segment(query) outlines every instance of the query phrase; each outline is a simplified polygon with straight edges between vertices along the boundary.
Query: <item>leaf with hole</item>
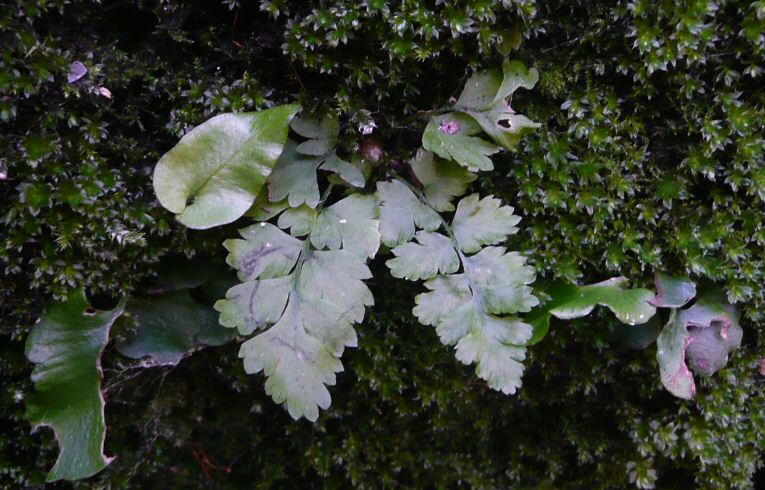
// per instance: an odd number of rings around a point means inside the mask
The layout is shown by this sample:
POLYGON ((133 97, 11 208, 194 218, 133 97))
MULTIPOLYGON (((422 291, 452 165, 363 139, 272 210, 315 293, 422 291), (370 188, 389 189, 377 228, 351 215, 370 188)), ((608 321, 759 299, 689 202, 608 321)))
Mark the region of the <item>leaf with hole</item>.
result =
POLYGON ((88 303, 83 290, 78 290, 71 295, 68 301, 53 303, 35 325, 26 340, 26 356, 35 366, 31 377, 37 391, 28 396, 26 417, 34 427, 49 426, 54 430, 60 451, 55 464, 48 474, 46 481, 75 480, 92 476, 108 465, 112 459, 104 455, 104 443, 106 431, 104 415, 104 401, 101 389, 102 372, 100 360, 104 347, 108 344, 110 328, 123 311, 123 304, 110 311, 96 311, 88 303))
POLYGON ((532 89, 537 82, 539 76, 537 70, 533 68, 529 69, 522 63, 518 61, 504 61, 501 74, 498 69, 476 73, 468 81, 455 106, 456 109, 469 115, 478 123, 484 132, 490 136, 495 143, 507 149, 513 149, 524 135, 541 126, 525 116, 518 114, 511 108, 509 99, 518 88, 532 89))
POLYGON ((538 72, 534 69, 529 69, 520 61, 505 61, 501 70, 491 70, 476 72, 468 81, 454 107, 455 111, 431 117, 423 135, 422 144, 426 150, 431 151, 444 158, 454 160, 470 171, 493 170, 493 164, 488 156, 498 152, 500 148, 513 149, 524 135, 541 126, 525 116, 517 113, 511 107, 509 98, 520 88, 532 89, 538 79, 538 72), (481 132, 487 134, 494 142, 490 143, 480 137, 481 132))

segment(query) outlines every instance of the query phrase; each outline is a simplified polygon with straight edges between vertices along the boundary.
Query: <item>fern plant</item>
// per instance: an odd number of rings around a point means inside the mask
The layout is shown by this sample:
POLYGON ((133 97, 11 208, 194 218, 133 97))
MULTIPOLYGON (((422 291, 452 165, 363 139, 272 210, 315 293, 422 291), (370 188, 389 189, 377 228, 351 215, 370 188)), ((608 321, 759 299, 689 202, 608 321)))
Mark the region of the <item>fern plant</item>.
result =
POLYGON ((386 263, 394 276, 413 281, 423 280, 428 291, 416 297, 413 313, 422 324, 434 326, 443 343, 454 346, 458 360, 476 366, 476 372, 494 389, 513 394, 521 383, 526 346, 533 328, 516 316, 539 304, 530 287, 535 275, 523 256, 500 245, 515 232, 520 218, 494 197, 471 194, 455 203, 480 171, 493 169, 489 155, 514 147, 523 135, 540 125, 513 111, 509 100, 518 88, 532 89, 538 78, 538 73, 515 60, 498 69, 473 74, 454 106, 429 118, 417 155, 408 163, 410 178, 389 169, 375 185, 366 181, 372 173, 371 159, 338 157, 339 121, 329 114, 318 120, 295 116, 298 106, 275 107, 258 113, 219 115, 191 131, 160 160, 153 175, 157 197, 186 227, 203 228, 227 224, 247 214, 255 223, 240 230, 241 238, 225 241, 229 262, 241 280, 216 305, 222 325, 235 328, 248 339, 240 346, 246 372, 266 374, 266 391, 295 418, 317 419, 320 408, 329 407, 331 396, 326 386, 334 384, 344 349, 358 344, 354 325, 360 323, 374 300, 364 281, 372 277, 366 262, 375 258, 382 243, 395 256, 386 263), (440 214, 454 212, 450 220, 440 214))
MULTIPOLYGON (((375 301, 364 282, 372 277, 366 262, 375 258, 381 247, 393 255, 386 263, 394 277, 423 283, 427 291, 417 296, 412 312, 421 324, 432 326, 445 345, 454 347, 457 360, 475 365, 476 373, 493 389, 512 395, 521 385, 527 347, 540 341, 549 329, 549 316, 568 319, 587 315, 598 303, 607 306, 627 325, 648 324, 658 307, 674 305, 651 302, 660 297, 646 289, 625 289, 627 278, 614 278, 588 286, 557 283, 531 290, 536 275, 524 256, 502 245, 517 231, 520 220, 512 208, 492 196, 463 195, 479 172, 493 170, 492 154, 513 148, 524 135, 541 126, 513 110, 510 99, 518 88, 533 89, 539 73, 517 61, 506 61, 500 69, 474 73, 453 105, 430 116, 422 137, 422 146, 404 167, 372 170, 381 156, 370 150, 345 160, 339 156, 340 122, 331 114, 318 119, 300 116, 296 105, 280 106, 256 113, 218 115, 190 132, 160 160, 153 175, 158 200, 190 228, 206 228, 227 224, 245 216, 255 222, 239 230, 240 238, 225 241, 229 263, 241 280, 216 305, 222 326, 234 328, 246 339, 239 350, 246 372, 266 374, 266 390, 278 404, 283 402, 292 417, 313 420, 332 401, 327 386, 334 385, 344 349, 358 345, 355 327, 375 301), (538 293, 547 300, 539 306, 538 293)), ((656 288, 672 289, 673 279, 663 275, 656 288)), ((663 370, 665 349, 661 349, 660 364, 663 370)))
POLYGON ((661 381, 668 391, 681 398, 692 398, 696 390, 691 370, 709 376, 725 365, 729 352, 740 345, 742 335, 737 312, 715 288, 706 288, 693 305, 683 309, 696 295, 696 285, 687 279, 656 274, 656 294, 644 288, 628 289, 623 276, 584 286, 560 282, 532 285, 536 275, 522 254, 506 249, 506 239, 517 232, 520 219, 512 207, 489 195, 465 194, 479 172, 494 169, 490 156, 503 149, 512 150, 522 136, 540 125, 513 111, 509 100, 518 88, 532 89, 538 79, 537 71, 512 60, 496 70, 474 73, 453 106, 430 115, 419 148, 405 165, 380 166, 380 149, 367 148, 345 160, 339 153, 340 125, 336 116, 296 117, 301 108, 293 104, 251 113, 217 115, 188 133, 157 162, 153 182, 159 202, 189 228, 206 229, 248 219, 237 238, 226 239, 227 261, 239 278, 214 305, 197 303, 188 293, 195 287, 214 297, 226 281, 216 280, 203 264, 170 278, 154 296, 127 300, 110 312, 95 312, 81 290, 68 302, 55 303, 32 330, 27 342, 27 357, 36 364, 33 376, 38 393, 28 399, 28 417, 34 425, 52 425, 61 443, 59 458, 48 480, 87 478, 112 460, 103 453, 105 426, 100 360, 112 326, 123 313, 132 321, 133 335, 117 342, 117 352, 134 359, 146 359, 141 366, 173 365, 198 348, 230 342, 234 328, 243 340, 239 353, 247 373, 264 373, 266 392, 294 418, 314 421, 332 403, 328 387, 335 384, 344 349, 358 345, 356 329, 375 300, 365 282, 373 277, 367 263, 383 251, 391 256, 385 263, 394 277, 423 283, 426 291, 414 298, 413 314, 421 324, 434 327, 443 344, 454 347, 457 360, 474 367, 490 388, 512 395, 521 385, 527 348, 543 339, 552 318, 569 319, 587 316, 598 304, 609 308, 630 330, 623 336, 642 349, 656 340, 661 381), (670 308, 669 321, 659 333, 657 308, 670 308))

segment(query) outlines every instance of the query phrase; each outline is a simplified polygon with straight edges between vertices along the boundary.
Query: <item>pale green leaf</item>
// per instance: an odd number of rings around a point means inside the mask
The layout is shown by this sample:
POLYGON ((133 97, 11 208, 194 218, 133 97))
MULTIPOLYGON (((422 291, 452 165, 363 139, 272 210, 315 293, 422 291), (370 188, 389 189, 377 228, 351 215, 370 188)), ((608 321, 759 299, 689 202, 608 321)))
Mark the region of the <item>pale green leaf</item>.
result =
POLYGON ((238 271, 239 278, 244 281, 259 278, 273 278, 287 274, 294 266, 303 247, 303 242, 285 233, 275 226, 264 222, 239 230, 243 239, 229 239, 224 242, 224 246, 229 252, 227 263, 238 271))
POLYGON ((596 284, 575 287, 575 290, 567 288, 564 292, 568 295, 554 307, 550 310, 550 314, 561 319, 569 319, 582 317, 588 315, 597 304, 608 307, 621 322, 632 325, 645 323, 655 314, 656 309, 650 302, 655 295, 648 290, 640 288, 636 289, 626 289, 627 278, 621 277, 616 277, 596 284))
POLYGON ((423 186, 422 191, 431 206, 438 211, 454 211, 454 206, 452 202, 453 198, 464 193, 468 185, 476 179, 476 175, 450 160, 441 160, 433 157, 433 153, 420 149, 414 159, 409 161, 411 167, 417 179, 423 186))
MULTIPOLYGON (((484 303, 484 293, 499 288, 493 277, 484 275, 485 283, 473 282, 467 274, 455 274, 447 276, 438 276, 424 283, 430 292, 418 295, 413 312, 421 323, 434 326, 443 343, 456 346, 456 357, 465 364, 476 363, 476 373, 488 382, 489 386, 504 393, 514 393, 521 384, 526 342, 531 338, 532 328, 515 317, 501 317, 488 313, 492 305, 484 303)), ((519 295, 527 298, 527 303, 518 302, 512 307, 507 303, 507 309, 502 314, 515 313, 519 307, 526 311, 536 304, 536 299, 530 295, 530 289, 524 284, 525 291, 519 295)), ((520 271, 518 276, 528 276, 528 271, 520 271)), ((494 301, 494 307, 500 303, 494 301)))
POLYGON ((506 60, 503 64, 502 69, 503 81, 494 98, 494 103, 504 101, 513 95, 518 88, 523 88, 529 90, 535 86, 539 78, 539 72, 534 68, 528 68, 521 62, 517 60, 506 60))
POLYGON ((377 187, 380 202, 379 215, 381 239, 386 246, 393 247, 410 240, 414 235, 417 228, 432 231, 437 229, 441 224, 441 219, 435 211, 420 201, 414 193, 401 182, 395 180, 388 182, 378 182, 377 187))
POLYGON ((285 404, 290 416, 297 420, 302 417, 314 422, 318 417, 319 408, 324 409, 328 408, 331 402, 331 397, 325 385, 334 385, 336 381, 336 373, 343 370, 339 357, 333 354, 330 349, 308 333, 304 323, 305 315, 312 315, 314 322, 326 326, 330 324, 322 309, 311 309, 312 304, 300 308, 290 305, 284 313, 282 320, 266 332, 244 343, 240 350, 240 355, 244 360, 244 369, 249 375, 263 371, 267 379, 265 386, 266 392, 276 403, 285 404))
POLYGON ((253 331, 263 329, 275 323, 282 315, 292 287, 293 275, 287 275, 282 277, 249 281, 233 286, 226 294, 226 299, 216 302, 214 308, 220 312, 220 324, 226 327, 235 328, 243 335, 251 335, 253 331))
POLYGON ((504 77, 499 69, 493 69, 475 72, 467 81, 455 105, 455 108, 463 111, 472 110, 482 110, 490 108, 495 102, 495 98, 498 93, 504 77))
POLYGON ((285 199, 291 207, 296 207, 304 203, 313 209, 318 205, 320 198, 319 188, 317 178, 317 170, 322 161, 321 157, 301 155, 297 151, 297 144, 291 140, 288 140, 281 155, 275 165, 269 180, 269 198, 273 203, 285 199))
MULTIPOLYGON (((359 167, 340 158, 335 152, 338 139, 339 127, 337 119, 331 116, 326 116, 321 120, 312 119, 301 117, 294 119, 291 123, 291 128, 300 135, 310 139, 296 145, 295 151, 299 154, 319 157, 320 162, 319 169, 335 173, 344 181, 354 187, 364 187, 364 175, 359 167)), ((311 174, 305 174, 304 178, 308 178, 311 174)), ((304 157, 297 157, 306 160, 311 160, 304 157)))
POLYGON ((491 138, 498 144, 508 149, 512 149, 524 135, 541 126, 522 115, 518 114, 511 108, 508 98, 519 88, 532 89, 538 80, 538 72, 534 69, 528 69, 520 61, 504 61, 501 74, 498 70, 491 70, 477 73, 469 79, 460 97, 455 105, 456 109, 470 115, 491 138))
POLYGON ((351 186, 360 188, 365 186, 365 178, 361 168, 340 158, 334 152, 326 157, 319 169, 332 172, 336 174, 344 181, 351 185, 351 186))
POLYGON ((422 324, 436 327, 436 331, 444 344, 452 345, 469 332, 471 325, 469 321, 461 322, 458 317, 464 315, 461 310, 472 311, 470 303, 472 296, 465 274, 452 274, 450 275, 439 275, 427 281, 424 286, 433 292, 419 295, 415 298, 416 305, 413 310, 414 314, 422 324))
POLYGON ((539 77, 538 72, 535 68, 528 69, 521 61, 504 61, 501 72, 497 69, 487 70, 475 73, 468 81, 455 105, 456 109, 463 111, 480 111, 489 109, 509 98, 519 88, 532 89, 536 84, 539 77))
POLYGON ((376 200, 373 196, 351 195, 328 208, 317 211, 291 213, 279 218, 286 227, 303 227, 323 247, 339 247, 332 250, 314 250, 305 242, 292 237, 270 224, 261 223, 240 231, 245 240, 227 241, 230 252, 229 263, 239 269, 239 277, 246 281, 229 289, 224 300, 217 301, 215 308, 221 312, 221 324, 235 328, 245 335, 264 329, 242 345, 240 351, 246 373, 264 372, 267 377, 266 391, 278 403, 284 403, 292 417, 316 420, 320 408, 326 408, 331 400, 326 385, 334 385, 336 373, 342 370, 340 359, 345 347, 356 346, 357 339, 353 324, 363 320, 366 307, 374 304, 371 293, 363 281, 372 277, 365 263, 367 256, 373 256, 379 243, 375 214, 376 200), (246 260, 248 253, 257 255, 265 243, 274 243, 290 251, 271 263, 254 266, 246 260), (332 230, 318 223, 324 215, 340 227, 332 230))
POLYGON ((466 336, 460 339, 456 346, 456 358, 464 364, 476 363, 476 374, 487 381, 489 387, 507 394, 513 394, 521 385, 521 380, 523 375, 526 350, 525 345, 531 336, 531 326, 514 317, 497 317, 490 315, 479 317, 477 327, 473 328, 466 336))
MULTIPOLYGON (((314 118, 306 117, 301 115, 293 119, 290 123, 290 127, 301 136, 310 140, 325 140, 329 142, 328 146, 333 147, 337 143, 339 132, 339 124, 338 119, 330 115, 326 115, 320 120, 314 118)), ((322 155, 328 152, 318 153, 308 153, 301 151, 303 153, 317 155, 322 155)))
POLYGON ((289 229, 292 236, 301 237, 309 234, 313 228, 319 213, 316 209, 311 208, 305 205, 293 208, 289 208, 280 215, 276 225, 283 229, 289 229))
POLYGON ((505 247, 486 247, 475 255, 465 258, 464 267, 473 289, 479 288, 484 310, 490 313, 499 314, 526 312, 538 304, 538 300, 533 294, 531 288, 526 285, 535 281, 535 273, 533 268, 527 265, 525 258, 516 252, 506 252, 505 247))
POLYGON ((27 418, 34 427, 49 426, 55 431, 60 450, 56 463, 48 474, 47 481, 75 480, 89 477, 106 467, 112 459, 105 456, 103 451, 105 438, 104 401, 100 388, 102 373, 100 360, 102 352, 108 341, 110 328, 123 311, 123 304, 110 311, 95 311, 90 306, 82 290, 72 294, 68 302, 56 302, 50 307, 33 328, 26 341, 26 356, 35 366, 31 376, 37 391, 27 397, 27 418))
POLYGON ((456 111, 432 117, 426 127, 422 140, 423 148, 449 160, 454 160, 470 171, 489 170, 494 168, 489 156, 499 152, 500 147, 486 141, 479 136, 482 131, 490 136, 496 144, 509 149, 514 148, 523 135, 541 126, 522 115, 518 114, 511 108, 509 98, 520 87, 531 89, 538 81, 538 72, 534 69, 527 69, 521 62, 515 61, 503 63, 502 74, 497 69, 475 73, 468 81, 454 107, 456 111))
POLYGON ((460 262, 450 238, 435 232, 418 231, 415 236, 418 243, 410 242, 395 247, 392 252, 396 257, 387 261, 386 264, 390 269, 393 276, 410 280, 429 279, 434 277, 438 274, 450 274, 459 270, 460 262))
POLYGON ((321 211, 315 222, 310 235, 311 244, 318 249, 327 248, 334 250, 341 248, 364 257, 372 258, 376 255, 381 239, 379 222, 377 218, 377 201, 374 196, 358 194, 353 194, 321 211))
POLYGON ((296 419, 303 417, 313 421, 318 418, 318 408, 327 408, 332 400, 326 386, 335 384, 335 374, 343 370, 340 358, 345 347, 357 345, 357 339, 352 324, 363 320, 365 307, 373 304, 371 293, 362 281, 371 277, 371 273, 358 256, 345 250, 312 252, 300 266, 298 279, 294 282, 284 311, 280 319, 269 329, 244 343, 239 354, 244 360, 245 371, 251 373, 264 372, 267 377, 266 392, 278 403, 285 403, 291 416, 296 419))
POLYGON ((490 247, 464 260, 465 273, 437 276, 424 283, 429 292, 418 295, 413 313, 422 324, 435 326, 441 341, 448 345, 456 345, 456 357, 465 364, 476 363, 476 372, 494 389, 507 393, 514 393, 521 384, 525 346, 532 334, 532 327, 515 317, 502 316, 531 310, 538 302, 528 285, 534 280, 534 271, 519 254, 506 253, 503 247, 490 247))
MULTIPOLYGON (((426 287, 430 292, 418 295, 413 313, 422 324, 434 326, 443 343, 455 346, 457 359, 466 364, 476 364, 476 373, 486 380, 490 387, 506 393, 514 393, 521 384, 525 346, 532 334, 531 326, 514 317, 504 316, 528 311, 538 303, 529 286, 535 276, 533 268, 527 266, 523 257, 516 253, 507 253, 505 247, 490 247, 481 249, 480 244, 497 242, 514 230, 513 225, 518 221, 512 214, 512 208, 500 207, 499 201, 492 198, 481 200, 475 195, 461 201, 457 208, 453 223, 446 228, 451 238, 434 232, 421 231, 416 234, 417 243, 403 243, 392 250, 396 257, 386 262, 394 276, 413 280, 424 278, 426 287), (457 249, 458 245, 476 254, 467 257, 457 249), (463 247, 459 242, 461 236, 469 246, 463 247), (489 226, 499 231, 486 231, 482 226, 489 226), (454 274, 462 265, 463 273, 454 274)), ((393 197, 387 196, 382 199, 394 201, 393 197)), ((401 235, 405 240, 407 233, 401 235)))
POLYGON ((296 150, 300 155, 321 156, 325 155, 334 148, 334 142, 327 140, 316 140, 312 139, 300 143, 297 145, 296 150))
POLYGON ((513 149, 523 137, 523 136, 542 126, 523 115, 516 114, 512 108, 501 101, 494 107, 486 111, 478 112, 472 111, 467 113, 480 125, 484 132, 490 136, 495 143, 507 149, 513 149))
POLYGON ((483 246, 496 244, 505 240, 508 236, 517 232, 515 225, 519 223, 521 218, 513 214, 513 208, 509 206, 502 206, 501 201, 490 196, 480 199, 478 194, 472 194, 459 201, 453 221, 454 236, 463 252, 472 253, 478 250, 483 246))
POLYGON ((292 120, 290 125, 295 132, 308 139, 297 146, 297 152, 305 155, 322 156, 327 154, 332 151, 336 144, 338 139, 339 129, 339 124, 336 118, 328 115, 320 120, 312 119, 300 116, 292 120))
POLYGON ((431 118, 423 134, 422 145, 424 149, 430 151, 447 160, 453 160, 470 171, 492 170, 494 166, 489 156, 498 152, 500 148, 476 136, 481 132, 481 127, 469 115, 453 112, 431 118))
POLYGON ((327 248, 333 250, 341 248, 371 258, 375 256, 380 243, 379 222, 377 218, 377 201, 374 196, 358 194, 352 194, 332 205, 319 211, 303 206, 287 210, 279 217, 278 226, 284 229, 289 229, 292 235, 298 237, 310 234, 311 244, 317 249, 327 248))
POLYGON ((159 161, 154 172, 154 188, 159 201, 165 208, 178 215, 178 219, 189 228, 204 229, 232 222, 242 216, 252 205, 281 153, 287 137, 288 123, 300 107, 296 105, 287 105, 253 113, 223 114, 212 118, 188 133, 169 151, 159 161))

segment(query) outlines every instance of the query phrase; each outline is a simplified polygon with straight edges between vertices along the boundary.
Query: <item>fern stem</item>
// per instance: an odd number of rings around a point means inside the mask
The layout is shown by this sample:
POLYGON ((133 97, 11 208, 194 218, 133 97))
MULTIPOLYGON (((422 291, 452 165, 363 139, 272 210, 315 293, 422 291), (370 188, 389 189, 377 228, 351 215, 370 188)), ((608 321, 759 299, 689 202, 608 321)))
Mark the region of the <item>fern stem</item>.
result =
POLYGON ((403 184, 418 197, 420 201, 434 211, 438 216, 442 226, 447 233, 461 261, 466 258, 462 253, 451 226, 429 202, 427 198, 422 191, 409 182, 397 173, 391 172, 395 179, 403 184))
MULTIPOLYGON (((300 252, 296 263, 294 276, 292 283, 292 293, 296 294, 299 298, 300 294, 297 287, 303 265, 308 256, 313 249, 311 243, 310 234, 305 237, 303 246, 300 252)), ((334 185, 330 183, 323 193, 316 208, 318 214, 323 208, 325 203, 333 189, 334 185)))
POLYGON ((453 227, 443 217, 429 202, 427 198, 422 191, 395 172, 391 172, 394 178, 409 188, 421 202, 433 210, 439 218, 442 226, 446 232, 459 259, 470 289, 477 308, 483 310, 480 291, 473 283, 467 271, 467 258, 462 251, 458 241, 453 231, 453 227))

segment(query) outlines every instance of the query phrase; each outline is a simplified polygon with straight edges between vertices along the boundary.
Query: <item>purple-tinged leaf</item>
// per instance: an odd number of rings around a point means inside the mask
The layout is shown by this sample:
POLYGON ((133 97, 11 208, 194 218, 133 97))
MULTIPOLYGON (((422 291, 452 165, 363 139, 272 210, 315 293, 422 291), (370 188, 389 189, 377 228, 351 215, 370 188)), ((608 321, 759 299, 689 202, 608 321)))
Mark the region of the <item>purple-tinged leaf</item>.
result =
POLYGON ((690 308, 680 313, 681 319, 687 326, 691 341, 686 353, 689 366, 697 373, 704 376, 710 376, 725 366, 730 352, 739 347, 743 336, 743 332, 738 322, 738 312, 736 308, 725 301, 722 297, 704 296, 690 308))
POLYGON ((725 366, 730 352, 740 346, 743 334, 738 322, 738 311, 719 294, 705 294, 691 307, 682 311, 672 310, 671 318, 657 339, 657 359, 659 363, 662 383, 670 392, 679 397, 689 399, 695 395, 695 384, 689 366, 695 373, 705 376, 710 376, 725 366))
POLYGON ((730 352, 740 346, 743 332, 737 324, 726 328, 724 323, 714 321, 711 326, 706 328, 698 327, 688 327, 691 342, 686 351, 687 363, 694 372, 703 376, 710 376, 725 366, 730 352))
POLYGON ((67 78, 68 83, 72 84, 83 78, 88 72, 87 68, 81 61, 75 61, 70 64, 68 73, 67 78))
POLYGON ((97 93, 101 96, 110 99, 112 98, 112 94, 110 90, 108 88, 104 87, 97 87, 97 93))
POLYGON ((679 398, 690 399, 695 395, 696 389, 693 377, 685 362, 686 349, 691 341, 688 331, 685 325, 680 319, 677 313, 673 310, 669 320, 657 339, 657 359, 660 369, 660 375, 662 383, 668 391, 679 398))
POLYGON ((694 283, 686 278, 670 276, 662 273, 657 273, 654 282, 657 289, 657 295, 650 302, 657 307, 674 308, 679 308, 684 306, 696 296, 696 287, 694 283))

